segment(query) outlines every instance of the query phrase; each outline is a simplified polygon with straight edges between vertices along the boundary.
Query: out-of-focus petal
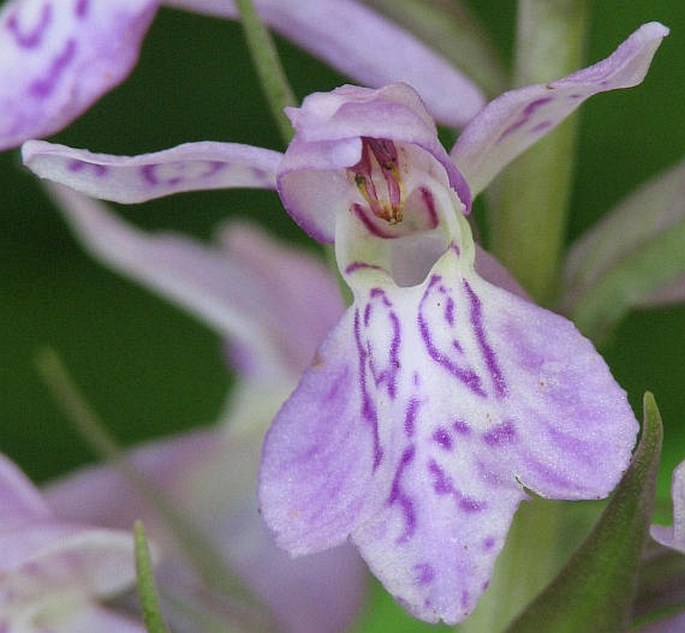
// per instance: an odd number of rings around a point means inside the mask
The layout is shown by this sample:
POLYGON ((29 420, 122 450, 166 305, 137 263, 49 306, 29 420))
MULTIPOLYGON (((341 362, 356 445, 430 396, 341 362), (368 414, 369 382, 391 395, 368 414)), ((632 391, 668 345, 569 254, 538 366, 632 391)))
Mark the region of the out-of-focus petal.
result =
POLYGON ((187 143, 167 150, 133 157, 98 154, 40 141, 28 141, 22 148, 24 164, 41 177, 97 198, 123 203, 137 203, 185 191, 231 188, 275 188, 275 172, 282 156, 279 152, 241 144, 210 142, 187 143))
POLYGON ((685 611, 672 616, 659 620, 642 627, 632 629, 636 633, 682 633, 685 629, 685 611))
POLYGON ((615 89, 635 86, 641 82, 661 41, 668 33, 668 29, 659 23, 653 22, 642 26, 634 33, 610 56, 594 65, 555 81, 525 87, 505 93, 488 104, 467 126, 452 150, 451 155, 468 182, 474 196, 485 188, 492 179, 510 162, 536 141, 554 128, 569 115, 586 99, 595 94, 615 89))
POLYGON ((685 301, 685 262, 681 256, 685 241, 685 163, 681 162, 651 179, 621 201, 572 245, 564 266, 564 290, 561 305, 565 313, 573 315, 584 325, 590 319, 605 327, 624 315, 630 308, 658 306, 685 301))
POLYGON ((529 294, 523 288, 504 265, 503 265, 491 254, 478 245, 476 245, 475 258, 475 269, 479 276, 493 285, 497 286, 523 299, 530 300, 529 294))
MULTIPOLYGON (((267 323, 293 374, 299 376, 311 362, 317 348, 337 322, 344 310, 343 300, 336 279, 324 264, 313 256, 280 243, 268 237, 266 233, 247 223, 234 221, 223 226, 216 236, 228 260, 241 270, 247 271, 254 280, 252 290, 262 295, 262 311, 274 318, 267 323)), ((254 314, 254 318, 261 319, 267 317, 254 314)))
MULTIPOLYGON (((247 581, 257 597, 270 607, 278 622, 290 633, 339 633, 346 629, 360 609, 365 587, 365 567, 350 545, 302 559, 294 559, 278 548, 264 526, 258 513, 254 488, 260 438, 268 420, 253 420, 250 425, 240 425, 239 432, 225 437, 221 428, 209 429, 146 445, 131 452, 129 461, 153 483, 159 486, 172 502, 196 522, 232 566, 247 581)), ((177 545, 153 508, 114 466, 101 466, 82 470, 47 487, 46 497, 59 516, 70 521, 83 520, 109 527, 127 525, 136 518, 142 518, 148 527, 148 531, 163 548, 165 564, 159 569, 158 580, 163 588, 178 589, 178 576, 188 574, 178 555, 177 545)))
POLYGON ((653 525, 650 531, 651 535, 658 543, 681 552, 685 554, 685 462, 683 462, 673 471, 671 491, 673 506, 673 525, 669 527, 665 526, 653 525))
MULTIPOLYGON (((354 0, 317 0, 311 3, 298 0, 257 0, 255 4, 264 21, 275 30, 361 84, 377 87, 393 82, 401 81, 412 85, 422 96, 433 117, 445 124, 460 128, 475 115, 484 104, 484 97, 479 88, 436 52, 399 26, 363 4, 354 0)), ((236 18, 237 14, 234 3, 227 0, 167 0, 164 4, 218 16, 236 18)))
POLYGON ((296 376, 310 363, 316 348, 343 311, 342 300, 335 279, 320 262, 313 257, 279 244, 245 223, 232 223, 219 232, 223 248, 212 247, 174 234, 148 234, 129 225, 107 210, 103 204, 61 187, 52 187, 53 194, 64 214, 85 246, 95 257, 185 308, 216 329, 229 340, 232 360, 241 373, 274 377, 275 372, 296 376))
POLYGON ((46 136, 61 130, 104 94, 124 80, 136 63, 141 43, 154 16, 159 0, 13 0, 5 3, 0 12, 0 150, 17 146, 27 139, 46 136))
POLYGON ((284 370, 277 343, 271 337, 273 330, 265 329, 265 320, 278 318, 263 301, 264 297, 249 270, 237 266, 222 253, 185 237, 171 234, 149 235, 130 226, 107 211, 103 204, 64 188, 52 187, 53 195, 85 246, 101 261, 181 305, 226 336, 230 337, 249 349, 260 370, 279 372, 284 370))
POLYGON ((48 507, 40 494, 32 483, 16 465, 0 453, 0 532, 12 530, 27 523, 49 520, 52 516, 48 507))
POLYGON ((51 626, 50 630, 54 633, 146 633, 147 629, 140 623, 132 620, 109 609, 94 604, 80 609, 68 619, 51 626))

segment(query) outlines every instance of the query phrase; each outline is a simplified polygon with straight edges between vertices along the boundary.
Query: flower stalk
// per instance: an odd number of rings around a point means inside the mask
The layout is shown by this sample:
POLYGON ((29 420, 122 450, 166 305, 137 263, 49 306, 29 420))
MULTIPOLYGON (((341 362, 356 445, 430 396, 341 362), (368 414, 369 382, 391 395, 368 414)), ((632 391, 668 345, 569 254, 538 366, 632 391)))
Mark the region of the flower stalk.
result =
MULTIPOLYGON (((492 252, 502 261, 537 302, 548 306, 556 293, 574 167, 577 130, 577 117, 570 118, 510 165, 497 181, 490 227, 492 252)), ((553 80, 582 66, 588 19, 587 0, 520 0, 519 7, 515 63, 513 82, 516 87, 553 80)))

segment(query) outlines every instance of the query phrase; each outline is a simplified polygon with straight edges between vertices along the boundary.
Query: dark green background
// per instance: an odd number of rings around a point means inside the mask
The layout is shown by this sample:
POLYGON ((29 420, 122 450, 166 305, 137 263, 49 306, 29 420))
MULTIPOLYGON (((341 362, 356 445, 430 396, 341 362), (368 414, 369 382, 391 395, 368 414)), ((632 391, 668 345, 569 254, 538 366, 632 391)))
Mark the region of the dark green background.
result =
MULTIPOLYGON (((0 244, 0 447, 38 480, 58 475, 92 457, 48 395, 34 368, 34 355, 47 344, 58 349, 95 408, 123 442, 128 443, 213 421, 223 405, 230 382, 216 336, 179 311, 100 267, 82 253, 31 175, 21 168, 17 151, 0 154, 0 186, 2 210, 0 244)), ((237 24, 162 9, 145 43, 140 63, 128 81, 53 140, 101 152, 138 153, 166 148, 185 141, 208 139, 243 142, 281 149, 280 142, 257 85, 237 24)), ((685 3, 680 0, 605 0, 594 3, 588 61, 604 57, 641 23, 656 19, 672 27, 645 82, 637 89, 595 97, 583 107, 579 163, 569 233, 577 236, 633 187, 685 155, 685 3)), ((628 391, 637 410, 644 390, 654 390, 667 425, 661 488, 666 491, 672 466, 685 456, 684 409, 685 307, 634 314, 622 324, 605 354, 618 380, 628 391)), ((232 213, 248 217, 310 248, 315 248, 291 223, 272 192, 222 191, 181 195, 119 211, 145 228, 170 228, 208 239, 214 225, 232 213)), ((279 39, 287 71, 298 96, 339 85, 344 79, 279 39)), ((470 2, 492 33, 504 59, 510 56, 516 3, 500 0, 470 2)))

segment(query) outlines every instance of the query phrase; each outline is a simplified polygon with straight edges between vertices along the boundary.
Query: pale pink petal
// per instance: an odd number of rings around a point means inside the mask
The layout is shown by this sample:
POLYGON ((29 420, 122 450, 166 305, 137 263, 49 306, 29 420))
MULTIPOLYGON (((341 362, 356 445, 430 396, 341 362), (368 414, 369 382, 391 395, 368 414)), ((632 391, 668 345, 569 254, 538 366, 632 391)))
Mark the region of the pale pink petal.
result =
POLYGON ((47 136, 64 128, 103 95, 125 79, 137 61, 140 46, 157 8, 158 0, 12 0, 5 3, 0 12, 0 150, 16 146, 30 138, 47 136))
POLYGON ((0 532, 15 529, 28 523, 49 520, 52 516, 48 507, 39 492, 32 483, 16 465, 0 453, 0 532))
POLYGON ((146 629, 142 623, 131 619, 106 608, 94 604, 90 604, 85 607, 73 612, 69 618, 51 625, 51 632, 58 633, 146 633, 146 629))
POLYGON ((240 144, 209 142, 188 143, 167 150, 133 157, 98 154, 40 141, 28 141, 22 148, 23 159, 26 166, 39 176, 97 198, 123 203, 137 203, 185 191, 231 188, 275 188, 275 172, 282 155, 275 151, 240 144))
POLYGON ((179 235, 170 234, 150 235, 134 228, 107 211, 103 204, 67 189, 53 187, 53 195, 79 237, 94 256, 118 272, 123 273, 190 311, 222 334, 250 349, 258 368, 266 373, 284 371, 283 358, 272 335, 277 327, 271 323, 279 317, 271 311, 271 304, 263 305, 264 297, 255 275, 218 250, 179 235))
POLYGON ((487 105, 467 126, 452 150, 451 155, 468 182, 474 196, 485 188, 492 179, 509 163, 537 140, 553 129, 568 116, 586 99, 597 93, 634 86, 642 82, 660 42, 668 33, 668 29, 659 23, 653 22, 642 26, 634 33, 610 56, 594 65, 555 81, 525 87, 505 93, 487 105))
MULTIPOLYGON (((446 60, 414 36, 362 3, 351 0, 317 0, 311 3, 298 0, 256 0, 255 5, 265 22, 275 30, 361 84, 377 88, 399 80, 412 85, 421 95, 432 115, 441 122, 454 127, 461 127, 475 115, 484 103, 484 97, 479 88, 446 60)), ((213 15, 234 19, 238 16, 234 3, 229 0, 167 0, 165 4, 213 15)))

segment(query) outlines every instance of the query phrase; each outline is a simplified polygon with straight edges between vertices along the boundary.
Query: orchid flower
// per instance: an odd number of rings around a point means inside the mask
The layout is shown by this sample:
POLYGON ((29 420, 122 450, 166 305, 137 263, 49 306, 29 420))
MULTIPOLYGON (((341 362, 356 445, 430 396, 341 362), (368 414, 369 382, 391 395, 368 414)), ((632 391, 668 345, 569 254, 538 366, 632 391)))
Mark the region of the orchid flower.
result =
POLYGON ((296 134, 284 157, 244 145, 200 143, 133 158, 112 157, 33 141, 24 145, 24 161, 39 175, 102 198, 131 202, 204 187, 276 186, 288 212, 314 239, 335 244, 338 266, 355 300, 320 348, 300 384, 277 415, 265 442, 260 482, 261 511, 280 545, 294 554, 317 553, 351 539, 385 587, 415 615, 428 621, 459 622, 470 613, 487 585, 517 506, 532 493, 556 499, 597 499, 609 494, 627 467, 638 426, 624 394, 595 350, 570 322, 483 280, 473 268, 476 250, 466 218, 472 200, 503 167, 595 93, 639 84, 667 28, 652 22, 640 28, 607 59, 560 80, 511 91, 494 100, 470 122, 449 155, 439 144, 432 118, 415 90, 401 83, 374 90, 349 86, 306 98, 301 108, 288 109, 296 134))
MULTIPOLYGON (((54 189, 54 194, 77 234, 99 258, 151 288, 166 295, 216 329, 227 341, 228 357, 239 378, 220 426, 139 447, 130 453, 130 462, 196 524, 274 617, 281 630, 290 633, 337 633, 347 628, 361 606, 365 585, 364 565, 349 545, 308 559, 293 559, 277 548, 257 512, 256 481, 262 437, 276 412, 295 385, 322 339, 344 310, 336 281, 315 259, 273 242, 256 229, 239 223, 221 229, 217 246, 212 248, 174 234, 153 236, 134 229, 107 211, 103 205, 70 191, 54 189)), ((173 533, 144 496, 112 466, 101 466, 80 471, 47 487, 47 499, 61 518, 111 527, 125 526, 141 516, 163 555, 158 577, 162 590, 187 600, 206 591, 189 569, 173 533)), ((176 630, 187 630, 175 605, 164 605, 176 630)))
POLYGON ((132 586, 135 581, 132 535, 124 531, 88 527, 84 524, 63 521, 55 515, 39 492, 16 466, 0 454, 0 630, 7 633, 42 633, 49 630, 58 633, 144 633, 144 627, 106 607, 102 603, 132 586))
MULTIPOLYGON (((0 150, 16 146, 25 140, 49 135, 61 130, 127 77, 136 63, 142 42, 158 7, 165 4, 192 11, 230 19, 239 17, 235 5, 229 0, 118 0, 67 0, 60 2, 41 0, 9 0, 0 11, 0 150)), ((265 21, 276 30, 354 79, 368 85, 379 86, 390 81, 405 80, 420 89, 434 116, 452 126, 461 126, 477 112, 484 103, 482 92, 443 58, 407 32, 357 0, 319 0, 312 2, 297 0, 258 0, 256 4, 265 21), (393 49, 393 56, 378 56, 376 50, 393 49)))

